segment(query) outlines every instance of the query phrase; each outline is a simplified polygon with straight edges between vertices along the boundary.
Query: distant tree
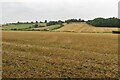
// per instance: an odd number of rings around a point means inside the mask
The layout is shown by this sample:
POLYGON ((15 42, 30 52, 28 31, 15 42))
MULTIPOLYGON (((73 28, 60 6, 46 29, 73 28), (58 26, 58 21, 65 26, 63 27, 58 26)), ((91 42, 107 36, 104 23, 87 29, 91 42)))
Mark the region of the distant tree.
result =
POLYGON ((81 22, 86 22, 83 20, 81 20, 81 22))
POLYGON ((64 21, 67 23, 78 22, 83 22, 83 20, 79 19, 69 19, 64 21))
POLYGON ((32 20, 31 23, 34 23, 32 20))
POLYGON ((58 20, 58 24, 60 24, 64 23, 64 21, 58 20))
POLYGON ((38 23, 38 21, 35 22, 38 23))
POLYGON ((18 30, 16 28, 12 28, 14 29, 10 29, 13 30, 18 30))
POLYGON ((24 22, 24 24, 28 24, 30 22, 24 22))
POLYGON ((55 21, 51 21, 46 24, 47 26, 56 25, 58 23, 55 21))
POLYGON ((81 22, 83 20, 80 19, 77 21, 81 22))
POLYGON ((58 21, 51 21, 46 24, 47 26, 56 25, 62 25, 63 23, 64 22, 60 20, 58 21))
POLYGON ((47 20, 45 20, 45 23, 47 23, 47 20))
POLYGON ((19 20, 17 23, 18 24, 20 24, 19 20))

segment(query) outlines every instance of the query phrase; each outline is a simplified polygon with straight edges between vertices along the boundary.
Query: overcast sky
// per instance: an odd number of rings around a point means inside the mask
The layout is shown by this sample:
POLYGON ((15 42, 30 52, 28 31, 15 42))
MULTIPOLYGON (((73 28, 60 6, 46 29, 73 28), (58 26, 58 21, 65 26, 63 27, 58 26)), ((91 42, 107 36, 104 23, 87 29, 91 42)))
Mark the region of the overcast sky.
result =
MULTIPOLYGON (((47 19, 48 20, 63 20, 73 18, 81 18, 86 20, 91 19, 93 19, 97 17, 106 17, 104 18, 113 17, 118 17, 118 4, 119 0, 9 0, 9 3, 8 0, 1 0, 0 3, 0 20, 2 16, 2 23, 14 22, 21 21, 43 21, 47 19), (1 10, 2 8, 2 12, 1 10)), ((1 19, 0 21, 1 23, 1 19)))

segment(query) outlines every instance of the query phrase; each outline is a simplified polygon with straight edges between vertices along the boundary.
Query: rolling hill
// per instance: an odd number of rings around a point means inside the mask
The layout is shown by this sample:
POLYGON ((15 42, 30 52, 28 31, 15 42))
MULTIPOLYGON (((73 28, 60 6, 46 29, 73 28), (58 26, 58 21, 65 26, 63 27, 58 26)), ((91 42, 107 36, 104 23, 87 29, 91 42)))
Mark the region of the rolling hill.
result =
POLYGON ((94 32, 92 33, 97 32, 95 33, 99 32, 97 33, 101 32, 103 33, 107 32, 105 33, 109 32, 107 33, 114 31, 118 31, 118 28, 113 28, 109 27, 111 28, 107 27, 97 27, 86 24, 88 23, 82 22, 84 23, 76 23, 64 24, 64 27, 61 28, 54 31, 67 32, 85 32, 85 33, 89 32, 87 33, 92 32, 90 33, 94 32))

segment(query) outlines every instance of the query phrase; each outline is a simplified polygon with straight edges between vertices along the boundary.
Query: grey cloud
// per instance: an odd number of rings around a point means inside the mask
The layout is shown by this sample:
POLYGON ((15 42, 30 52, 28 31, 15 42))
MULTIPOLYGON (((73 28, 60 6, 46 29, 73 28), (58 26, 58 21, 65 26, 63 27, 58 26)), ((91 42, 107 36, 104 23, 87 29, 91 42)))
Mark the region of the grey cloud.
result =
POLYGON ((2 19, 3 23, 9 22, 26 21, 30 21, 43 20, 47 19, 48 20, 55 20, 62 19, 62 20, 70 18, 82 18, 87 20, 88 19, 92 19, 96 17, 117 17, 118 13, 117 8, 118 8, 117 3, 118 5, 118 0, 42 0, 36 1, 38 0, 33 0, 33 2, 31 2, 32 0, 28 2, 8 2, 2 3, 2 14, 3 12, 2 19))

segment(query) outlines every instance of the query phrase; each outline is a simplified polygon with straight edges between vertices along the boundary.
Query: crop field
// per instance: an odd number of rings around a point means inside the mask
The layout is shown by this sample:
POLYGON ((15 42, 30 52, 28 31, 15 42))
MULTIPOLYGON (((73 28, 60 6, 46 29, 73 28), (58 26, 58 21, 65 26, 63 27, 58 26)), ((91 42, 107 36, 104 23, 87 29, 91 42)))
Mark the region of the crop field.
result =
MULTIPOLYGON (((27 29, 32 28, 33 25, 35 25, 35 23, 27 23, 29 24, 25 23, 27 24, 23 23, 21 24, 10 24, 2 26, 2 30, 6 30, 17 29, 27 29)), ((38 26, 46 26, 46 23, 38 23, 38 26)))
POLYGON ((21 24, 13 25, 15 24, 11 24, 9 25, 3 26, 2 29, 5 30, 18 29, 23 29, 31 27, 33 24, 21 24))
POLYGON ((102 27, 96 27, 89 25, 85 23, 73 23, 69 24, 65 24, 65 26, 55 31, 59 31, 70 32, 77 32, 90 33, 111 33, 113 31, 118 31, 118 28, 114 28, 102 27))
POLYGON ((69 77, 76 78, 107 78, 105 77, 112 78, 116 78, 118 75, 117 70, 118 72, 118 36, 117 34, 105 33, 88 33, 81 33, 51 32, 35 32, 31 31, 27 32, 23 31, 4 31, 2 32, 3 36, 2 38, 3 42, 3 55, 2 59, 3 63, 3 75, 2 73, 3 78, 45 78, 53 78, 64 77, 71 78, 69 77))
POLYGON ((0 26, 0 31, 1 29, 4 30, 17 30, 21 31, 19 30, 26 31, 51 31, 56 29, 61 28, 61 25, 56 25, 46 26, 46 23, 38 23, 38 27, 36 28, 35 28, 32 26, 36 24, 35 23, 31 23, 30 25, 30 23, 26 24, 22 23, 23 24, 11 24, 5 25, 1 27, 0 26))

